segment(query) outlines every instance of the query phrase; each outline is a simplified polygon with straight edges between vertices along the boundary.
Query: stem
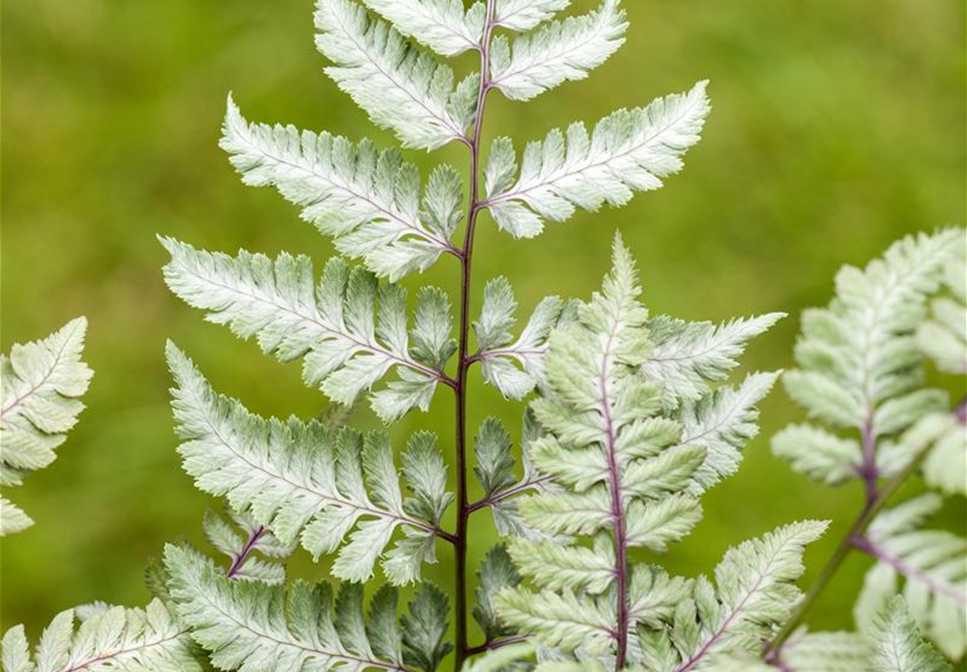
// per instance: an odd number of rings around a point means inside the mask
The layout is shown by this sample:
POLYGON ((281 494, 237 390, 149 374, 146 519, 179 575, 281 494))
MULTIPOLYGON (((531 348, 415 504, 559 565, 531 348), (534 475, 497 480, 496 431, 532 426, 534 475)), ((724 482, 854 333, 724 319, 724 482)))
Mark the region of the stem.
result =
POLYGON ((470 196, 464 242, 459 254, 461 265, 460 319, 457 373, 454 384, 456 413, 456 457, 458 514, 455 545, 455 619, 456 623, 455 650, 455 670, 460 670, 469 652, 467 645, 467 591, 466 568, 467 530, 469 512, 467 493, 466 425, 467 375, 472 360, 468 351, 470 318, 469 307, 473 245, 477 217, 481 209, 479 186, 480 158, 480 143, 486 97, 490 87, 489 60, 489 44, 494 25, 495 0, 487 0, 486 19, 479 48, 480 58, 480 79, 473 132, 468 144, 471 154, 470 196))
POLYGON ((928 574, 912 566, 900 558, 891 554, 884 549, 878 546, 867 536, 860 536, 852 540, 854 548, 870 556, 878 561, 889 565, 909 580, 917 581, 926 585, 931 593, 944 595, 954 600, 963 606, 967 606, 967 596, 952 585, 936 580, 928 574))
POLYGON ((470 647, 467 651, 467 655, 476 655, 491 650, 500 648, 512 644, 525 641, 530 637, 527 635, 519 635, 491 640, 478 646, 470 647))
MULTIPOLYGON (((818 597, 827 586, 855 545, 856 540, 862 537, 870 524, 890 498, 908 478, 916 472, 932 445, 928 444, 915 455, 903 470, 892 477, 878 493, 874 482, 872 499, 867 488, 867 500, 861 512, 831 557, 785 624, 766 647, 766 660, 770 662, 777 660, 783 644, 797 627, 818 597)), ((967 400, 961 402, 956 412, 958 419, 961 409, 967 400)), ((864 427, 864 449, 867 435, 864 427)))
POLYGON ((232 580, 241 570, 260 539, 266 531, 264 526, 258 526, 252 533, 240 552, 238 553, 228 571, 227 577, 232 580))

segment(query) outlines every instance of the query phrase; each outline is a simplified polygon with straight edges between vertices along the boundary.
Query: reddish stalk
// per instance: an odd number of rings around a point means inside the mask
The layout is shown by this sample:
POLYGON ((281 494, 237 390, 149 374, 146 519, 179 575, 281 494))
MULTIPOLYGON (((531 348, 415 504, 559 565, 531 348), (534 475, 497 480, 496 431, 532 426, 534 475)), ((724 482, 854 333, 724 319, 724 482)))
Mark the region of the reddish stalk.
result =
POLYGON ((455 549, 455 618, 456 624, 455 669, 460 670, 469 652, 467 644, 467 591, 466 568, 467 528, 470 511, 467 496, 466 422, 467 374, 473 359, 469 353, 470 301, 472 258, 475 228, 478 214, 482 208, 479 187, 481 133, 486 99, 490 86, 489 61, 489 44, 494 25, 494 0, 487 0, 487 16, 479 48, 480 58, 480 77, 474 126, 468 144, 471 154, 470 196, 464 241, 458 255, 461 265, 460 318, 457 360, 457 373, 455 378, 457 501, 459 507, 454 545, 455 549))

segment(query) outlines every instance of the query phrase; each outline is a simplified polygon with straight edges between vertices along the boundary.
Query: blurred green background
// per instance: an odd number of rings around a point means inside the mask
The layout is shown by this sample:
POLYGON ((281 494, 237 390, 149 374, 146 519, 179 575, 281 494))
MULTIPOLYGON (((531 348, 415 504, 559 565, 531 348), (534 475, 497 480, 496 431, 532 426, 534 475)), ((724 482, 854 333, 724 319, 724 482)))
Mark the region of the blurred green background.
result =
MULTIPOLYGON (((32 475, 12 496, 38 521, 36 527, 3 542, 3 628, 24 621, 33 634, 59 610, 95 599, 137 605, 148 597, 141 580, 143 563, 169 540, 185 537, 201 545, 200 518, 209 500, 195 490, 176 459, 162 346, 169 336, 192 356, 216 387, 264 414, 311 416, 326 405, 322 394, 302 387, 298 365, 281 365, 169 295, 160 278, 165 256, 154 234, 168 233, 205 249, 307 252, 321 265, 333 248, 274 192, 243 187, 216 144, 227 91, 232 90, 249 119, 282 122, 390 143, 322 73, 323 59, 314 51, 310 0, 9 0, 3 4, 3 244, 2 346, 42 336, 79 313, 91 319, 87 360, 97 372, 80 422, 51 468, 32 475)), ((685 318, 718 320, 781 309, 792 315, 750 348, 745 369, 788 368, 800 309, 828 301, 834 272, 842 263, 864 263, 904 233, 965 221, 965 7, 959 0, 691 0, 628 0, 629 43, 585 82, 567 84, 525 106, 492 96, 484 131, 514 136, 520 145, 574 119, 593 121, 617 107, 639 105, 708 77, 714 109, 702 141, 686 158, 686 168, 660 191, 638 196, 625 209, 580 214, 531 241, 515 242, 487 222, 479 229, 474 299, 487 278, 503 273, 511 279, 526 312, 547 292, 586 298, 607 268, 609 243, 617 226, 638 257, 650 308, 685 318)), ((769 455, 767 438, 799 414, 779 389, 763 404, 763 435, 750 446, 740 474, 715 488, 705 500, 705 519, 693 535, 664 559, 673 570, 689 575, 712 568, 727 546, 797 518, 832 518, 833 531, 806 557, 814 574, 848 524, 861 495, 855 487, 834 491, 808 483, 769 455)), ((855 556, 819 604, 811 621, 826 627, 849 627, 851 604, 867 562, 855 556)), ((429 415, 413 414, 392 431, 398 442, 422 426, 450 437, 452 404, 443 390, 429 415)), ((474 426, 487 414, 499 414, 517 432, 518 412, 474 377, 470 415, 474 426)), ((466 167, 466 152, 455 146, 433 155, 409 153, 426 174, 436 160, 466 167)), ((453 289, 457 268, 451 259, 407 283, 429 281, 453 289)), ((492 540, 490 523, 481 519, 471 561, 476 563, 492 540)), ((442 562, 430 574, 449 584, 449 551, 441 549, 442 562)), ((965 513, 960 504, 941 523, 962 529, 965 513)), ((295 572, 305 576, 325 575, 300 555, 295 572)), ((360 410, 353 422, 375 425, 369 410, 360 410)))

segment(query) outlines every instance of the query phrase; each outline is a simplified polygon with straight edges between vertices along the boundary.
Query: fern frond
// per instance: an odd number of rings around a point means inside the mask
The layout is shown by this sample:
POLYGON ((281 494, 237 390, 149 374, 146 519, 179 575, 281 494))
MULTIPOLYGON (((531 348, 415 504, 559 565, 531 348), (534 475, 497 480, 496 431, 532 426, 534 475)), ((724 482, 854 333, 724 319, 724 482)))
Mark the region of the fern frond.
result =
POLYGON ((286 578, 285 568, 282 564, 255 557, 256 553, 269 559, 286 559, 293 553, 296 547, 295 541, 283 544, 264 526, 257 523, 251 515, 229 508, 230 523, 214 511, 207 511, 203 519, 203 528, 206 536, 212 545, 231 560, 227 572, 228 578, 243 580, 256 580, 268 583, 283 583, 286 578))
POLYGON ((795 633, 782 647, 781 664, 788 672, 855 672, 868 669, 872 652, 872 647, 865 637, 859 634, 850 632, 806 632, 804 629, 795 633))
POLYGON ((528 31, 553 17, 556 13, 565 9, 570 4, 570 0, 496 0, 495 9, 494 23, 500 27, 519 32, 528 31))
POLYGON ((963 244, 959 256, 948 262, 944 271, 943 281, 948 291, 947 295, 934 299, 931 303, 932 318, 918 326, 916 334, 917 344, 926 355, 930 357, 941 371, 953 374, 967 374, 967 256, 962 251, 967 248, 967 244, 963 244))
POLYGON ((332 571, 334 576, 351 581, 367 581, 398 526, 405 532, 381 562, 390 581, 398 585, 417 580, 422 562, 434 562, 435 538, 443 534, 438 523, 453 496, 445 490, 446 468, 430 434, 417 434, 410 440, 404 460, 404 475, 414 497, 403 500, 388 438, 379 432, 364 436, 350 428, 334 433, 316 422, 266 420, 249 412, 237 401, 215 394, 192 362, 173 345, 168 346, 168 361, 176 382, 173 393, 173 406, 180 436, 186 441, 179 447, 186 471, 194 477, 199 488, 217 496, 225 496, 236 510, 249 512, 258 523, 265 526, 285 545, 300 535, 303 546, 315 556, 338 552, 332 571))
POLYGON ((163 270, 168 287, 191 306, 208 311, 207 320, 228 325, 241 339, 256 336, 263 351, 286 361, 304 357, 303 378, 308 385, 319 388, 334 401, 350 405, 362 391, 369 389, 395 367, 401 377, 371 396, 372 406, 384 421, 394 421, 415 406, 427 410, 438 382, 446 379, 442 368, 456 348, 449 334, 451 319, 446 299, 439 290, 428 288, 419 293, 412 349, 407 331, 406 291, 392 284, 379 285, 373 275, 359 268, 350 269, 342 259, 334 258, 327 263, 320 284, 316 288, 310 258, 282 253, 274 262, 266 256, 242 251, 237 256, 201 251, 168 237, 160 240, 173 257, 163 270))
POLYGON ((480 362, 485 381, 498 389, 505 398, 519 400, 528 394, 543 378, 542 362, 548 336, 551 332, 572 320, 575 306, 574 302, 564 302, 556 296, 547 297, 539 303, 516 341, 512 337, 511 331, 516 322, 517 302, 507 278, 499 277, 490 281, 485 285, 480 317, 473 324, 478 347, 474 360, 480 362))
POLYGON ((387 19, 398 32, 405 36, 416 40, 441 55, 451 57, 479 47, 486 18, 483 4, 478 2, 465 12, 463 0, 363 0, 367 6, 387 19))
POLYGON ((783 317, 785 313, 770 313, 765 315, 742 319, 735 319, 717 326, 710 322, 689 322, 664 316, 653 317, 648 324, 652 348, 642 368, 646 376, 663 384, 671 406, 675 406, 682 400, 697 400, 707 393, 713 384, 724 380, 737 364, 736 358, 742 354, 748 341, 763 333, 783 317))
POLYGON ((326 73, 368 113, 375 125, 393 130, 405 146, 432 150, 455 140, 465 140, 465 129, 470 125, 475 109, 462 100, 477 89, 474 76, 455 90, 453 70, 436 62, 433 57, 412 47, 399 32, 384 22, 371 19, 364 8, 348 0, 319 0, 315 14, 316 44, 320 52, 336 64, 326 68, 326 73))
POLYGON ((952 228, 933 235, 910 236, 894 244, 881 259, 874 260, 863 270, 846 265, 836 278, 836 297, 827 308, 808 311, 803 316, 802 335, 796 347, 796 359, 802 369, 786 372, 784 381, 791 396, 807 409, 810 415, 838 427, 862 428, 866 422, 873 422, 880 435, 901 431, 911 423, 898 422, 897 418, 907 418, 907 406, 945 407, 945 400, 936 395, 929 399, 922 399, 922 391, 911 391, 920 383, 919 356, 912 333, 924 316, 924 298, 938 288, 944 266, 961 243, 963 233, 952 228))
POLYGON ((776 456, 788 461, 795 470, 806 475, 814 480, 831 485, 838 485, 859 476, 862 465, 862 453, 860 445, 856 440, 842 438, 823 429, 809 424, 794 424, 788 426, 772 438, 772 450, 776 456))
POLYGON ((758 435, 757 421, 759 414, 756 406, 771 390, 779 374, 758 372, 748 375, 738 387, 722 386, 696 401, 685 401, 676 416, 682 425, 681 446, 704 447, 707 454, 705 461, 695 472, 689 491, 694 494, 700 493, 737 471, 742 456, 741 451, 747 443, 758 435))
POLYGON ((517 237, 534 237, 544 229, 541 217, 561 222, 572 216, 577 207, 594 212, 605 202, 615 207, 627 203, 636 191, 656 189, 662 185, 662 179, 679 171, 682 166, 681 156, 697 141, 710 107, 705 91, 706 82, 700 82, 689 92, 659 98, 646 107, 616 112, 597 123, 590 138, 582 123, 571 124, 566 134, 554 129, 543 141, 530 143, 523 155, 520 173, 515 182, 516 160, 510 140, 498 139, 493 145, 486 169, 487 207, 500 228, 517 237))
POLYGON ((926 519, 941 509, 942 499, 934 493, 928 493, 883 512, 872 524, 864 538, 856 540, 856 547, 877 559, 877 563, 866 575, 863 589, 856 605, 856 618, 862 629, 870 629, 878 614, 891 597, 900 592, 899 581, 904 580, 903 592, 913 617, 931 640, 952 659, 959 659, 967 650, 967 569, 963 560, 967 550, 967 540, 945 531, 921 529, 926 519))
POLYGON ((2 640, 2 666, 4 672, 54 672, 123 670, 127 672, 202 672, 204 668, 194 656, 193 644, 187 630, 170 608, 158 600, 154 600, 144 609, 126 609, 122 607, 105 607, 90 611, 75 631, 75 610, 67 610, 57 615, 42 634, 34 656, 30 654, 23 626, 17 626, 7 631, 2 640))
POLYGON ((532 34, 523 35, 514 39, 512 44, 502 35, 494 39, 490 52, 491 85, 512 100, 528 100, 567 81, 583 80, 591 70, 599 66, 623 44, 627 24, 624 13, 619 6, 620 0, 606 0, 597 10, 586 15, 553 22, 532 34))
MULTIPOLYGON (((364 616, 362 586, 344 583, 335 597, 328 583, 313 586, 301 581, 295 583, 288 592, 280 585, 230 581, 211 561, 188 549, 169 545, 165 551, 165 562, 170 576, 169 587, 183 621, 190 626, 195 640, 211 653, 213 664, 220 669, 248 671, 276 669, 356 672, 365 669, 389 670, 409 672, 416 668, 405 660, 413 653, 403 646, 404 633, 397 623, 397 592, 386 585, 372 599, 368 613, 364 616)), ((436 611, 421 614, 429 619, 441 617, 436 611)), ((445 620, 434 627, 446 629, 445 620)), ((427 672, 433 672, 434 667, 420 667, 427 672)), ((418 596, 415 603, 426 601, 418 596)))
POLYGON ((915 621, 911 616, 902 598, 894 597, 885 607, 876 620, 870 632, 870 637, 874 643, 873 668, 874 672, 950 672, 951 668, 934 648, 922 640, 915 621))
POLYGON ((491 548, 481 563, 477 573, 478 585, 475 594, 475 602, 471 613, 483 631, 487 642, 491 642, 500 638, 517 634, 516 629, 503 623, 498 616, 494 604, 495 596, 504 589, 517 587, 523 580, 515 568, 505 545, 499 544, 491 548))
POLYGON ((786 616, 801 594, 793 582, 801 576, 803 569, 802 558, 805 546, 819 538, 826 528, 826 522, 807 521, 784 526, 755 540, 747 541, 728 551, 715 570, 715 586, 703 576, 694 582, 692 598, 679 603, 669 624, 639 630, 639 642, 644 669, 650 672, 659 670, 648 662, 673 656, 677 661, 669 669, 675 672, 714 669, 717 662, 745 654, 759 657, 764 643, 786 616))
MULTIPOLYGON (((66 433, 75 425, 84 405, 79 399, 87 390, 93 373, 81 359, 87 325, 86 318, 73 319, 56 332, 40 340, 12 346, 9 357, 0 354, 0 438, 3 448, 0 458, 0 487, 19 486, 25 473, 46 467, 56 459, 56 450, 66 439, 66 433)), ((16 533, 31 526, 33 522, 25 512, 5 498, 0 498, 0 536, 16 533)))
POLYGON ((247 122, 230 96, 220 146, 231 155, 231 163, 241 175, 244 183, 253 186, 273 186, 289 201, 302 207, 301 217, 316 226, 322 233, 333 237, 336 248, 347 257, 363 259, 369 269, 394 281, 411 272, 427 270, 443 253, 454 251, 449 241, 461 214, 462 196, 460 176, 450 166, 441 166, 434 171, 426 187, 421 208, 419 172, 415 166, 404 162, 396 149, 379 150, 367 139, 356 145, 344 137, 299 130, 292 126, 257 124, 247 122))
POLYGON ((495 598, 499 616, 522 632, 534 632, 542 644, 570 651, 580 648, 592 656, 602 656, 614 642, 614 609, 607 598, 582 595, 567 590, 557 593, 548 590, 538 593, 519 588, 502 590, 495 598))

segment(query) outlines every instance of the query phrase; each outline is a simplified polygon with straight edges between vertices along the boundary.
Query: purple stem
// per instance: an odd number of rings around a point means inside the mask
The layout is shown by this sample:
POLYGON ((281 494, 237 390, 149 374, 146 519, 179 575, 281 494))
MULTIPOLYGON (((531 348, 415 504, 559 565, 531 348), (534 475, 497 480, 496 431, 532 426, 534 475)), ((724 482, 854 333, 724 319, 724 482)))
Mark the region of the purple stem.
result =
POLYGON ((253 532, 242 549, 235 557, 231 566, 228 571, 227 576, 230 580, 236 577, 253 551, 256 545, 265 532, 264 526, 259 526, 253 532))
POLYGON ((877 481, 879 477, 879 470, 876 464, 875 455, 876 435, 872 423, 872 412, 861 429, 862 455, 863 460, 859 472, 865 484, 866 502, 868 506, 877 499, 877 481))
POLYGON ((467 141, 471 154, 471 188, 464 241, 459 256, 461 265, 460 319, 456 377, 454 383, 456 414, 456 466, 458 515, 454 545, 455 551, 455 641, 455 669, 460 670, 467 655, 467 631, 466 558, 468 518, 470 513, 467 499, 466 428, 467 373, 472 361, 468 351, 470 318, 469 309, 473 244, 477 216, 482 208, 479 187, 481 133, 487 93, 490 89, 489 44, 494 25, 495 0, 487 0, 486 19, 479 48, 480 58, 480 76, 474 125, 472 135, 467 141))
POLYGON ((491 650, 500 648, 512 644, 525 641, 529 638, 529 635, 518 635, 497 639, 491 640, 479 646, 471 647, 467 649, 467 655, 476 655, 491 650))
POLYGON ((611 516, 614 530, 615 570, 617 597, 617 626, 615 634, 617 647, 615 665, 616 671, 625 667, 626 661, 630 622, 628 591, 627 544, 622 495, 616 449, 616 438, 611 413, 611 404, 606 383, 608 375, 608 363, 615 335, 613 328, 605 347, 605 351, 599 385, 601 400, 601 411, 605 427, 606 443, 611 501, 611 516))
POLYGON ((908 579, 918 581, 927 586, 931 593, 945 595, 956 601, 962 606, 967 605, 967 595, 959 591, 954 587, 946 583, 938 581, 919 569, 910 565, 902 559, 891 554, 884 549, 878 546, 868 537, 864 535, 857 535, 852 540, 852 544, 855 548, 892 567, 908 579))

